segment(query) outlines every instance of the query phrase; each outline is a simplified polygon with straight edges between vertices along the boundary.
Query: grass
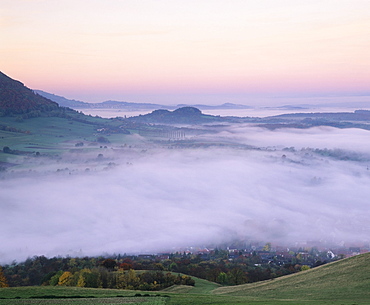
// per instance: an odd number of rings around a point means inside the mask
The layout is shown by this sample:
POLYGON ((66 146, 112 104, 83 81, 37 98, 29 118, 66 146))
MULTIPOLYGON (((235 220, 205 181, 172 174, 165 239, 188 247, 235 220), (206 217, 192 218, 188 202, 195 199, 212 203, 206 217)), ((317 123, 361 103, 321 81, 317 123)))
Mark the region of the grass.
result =
POLYGON ((169 287, 161 291, 174 293, 189 294, 187 293, 196 294, 205 294, 205 295, 209 294, 214 290, 219 287, 221 287, 221 285, 202 279, 198 278, 192 276, 192 279, 196 280, 195 281, 195 286, 177 285, 169 287))
POLYGON ((39 287, 13 287, 0 289, 0 305, 25 304, 69 304, 73 305, 88 304, 146 304, 156 305, 165 304, 165 297, 156 296, 156 293, 147 292, 139 294, 142 296, 135 296, 138 292, 125 290, 109 289, 82 288, 74 287, 66 287, 43 286, 39 287))
POLYGON ((197 304, 215 304, 219 305, 228 304, 287 304, 283 302, 275 302, 261 303, 261 301, 252 301, 245 297, 221 296, 197 293, 189 293, 191 289, 186 292, 180 289, 184 286, 180 286, 179 291, 173 290, 173 292, 168 291, 152 292, 131 291, 123 290, 85 288, 67 287, 26 287, 4 288, 0 289, 0 298, 7 298, 5 299, 0 299, 0 305, 33 304, 43 305, 52 304, 74 305, 93 304, 132 304, 155 305, 173 304, 178 305, 182 304, 186 305, 197 304), (140 294, 139 297, 134 295, 140 294))
POLYGON ((214 294, 230 295, 235 296, 247 296, 251 298, 276 299, 308 301, 319 299, 320 303, 325 301, 330 302, 335 301, 344 304, 369 304, 370 296, 370 253, 365 254, 342 260, 318 267, 310 270, 268 281, 231 287, 222 287, 213 291, 214 294))
POLYGON ((14 300, 2 302, 5 300, 0 300, 0 304, 3 305, 9 304, 10 305, 18 305, 16 304, 23 305, 33 304, 42 305, 46 304, 63 305, 83 305, 98 304, 113 305, 117 304, 146 305, 162 305, 166 304, 166 300, 163 298, 154 298, 156 299, 145 297, 139 297, 123 298, 110 298, 88 299, 60 299, 58 300, 54 299, 42 300, 38 299, 28 300, 14 300))
POLYGON ((0 298, 9 298, 0 300, 0 305, 31 304, 69 304, 73 305, 92 304, 157 304, 176 305, 207 304, 224 305, 229 304, 272 305, 293 304, 306 305, 321 304, 326 305, 333 304, 352 305, 369 304, 370 296, 370 253, 365 254, 332 263, 306 271, 272 280, 257 283, 226 287, 221 287, 217 284, 195 278, 196 283, 194 287, 174 286, 159 292, 147 292, 120 290, 67 287, 26 287, 4 288, 0 289, 0 298), (47 295, 63 297, 66 299, 29 299, 33 297, 41 297, 47 295), (138 292, 142 295, 134 297, 138 292), (22 299, 13 299, 17 297, 22 299))
MULTIPOLYGON (((23 131, 29 131, 30 134, 12 132, 0 131, 0 138, 1 148, 4 146, 8 146, 12 149, 26 151, 33 151, 42 149, 42 151, 46 151, 55 149, 58 143, 70 140, 80 140, 85 139, 93 141, 96 137, 94 135, 95 130, 94 125, 87 124, 56 117, 41 117, 28 119, 20 123, 16 123, 17 128, 23 131)), ((14 126, 14 118, 10 117, 1 117, 1 123, 5 125, 14 126)))

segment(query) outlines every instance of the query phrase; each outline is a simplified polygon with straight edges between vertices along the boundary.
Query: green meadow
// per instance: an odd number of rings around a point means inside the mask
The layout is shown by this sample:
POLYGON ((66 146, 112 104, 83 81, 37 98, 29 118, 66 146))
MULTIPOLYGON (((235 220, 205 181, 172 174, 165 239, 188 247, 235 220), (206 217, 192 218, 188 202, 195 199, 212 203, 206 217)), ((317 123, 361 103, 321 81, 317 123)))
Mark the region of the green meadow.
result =
POLYGON ((117 128, 121 123, 116 120, 109 120, 96 117, 85 116, 77 113, 72 113, 74 119, 69 119, 58 117, 39 117, 26 119, 20 122, 14 117, 2 117, 0 125, 18 129, 17 131, 0 129, 0 162, 13 163, 20 163, 16 160, 22 160, 23 156, 29 154, 33 155, 38 154, 51 156, 78 149, 85 152, 99 148, 102 145, 107 145, 107 143, 99 143, 99 137, 105 138, 109 143, 130 145, 133 140, 124 133, 101 133, 97 132, 98 129, 107 126, 113 129, 117 128), (3 150, 5 146, 15 153, 4 153, 3 150), (82 148, 74 146, 79 142, 83 142, 85 144, 82 148))

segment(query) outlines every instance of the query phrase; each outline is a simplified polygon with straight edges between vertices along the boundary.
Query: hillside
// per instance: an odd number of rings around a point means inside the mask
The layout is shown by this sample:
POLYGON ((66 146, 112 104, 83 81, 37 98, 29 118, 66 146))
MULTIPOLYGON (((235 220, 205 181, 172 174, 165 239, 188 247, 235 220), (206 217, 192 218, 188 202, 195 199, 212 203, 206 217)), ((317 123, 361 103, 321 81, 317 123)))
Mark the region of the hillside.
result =
POLYGON ((222 287, 214 290, 213 294, 236 296, 247 296, 251 298, 298 300, 345 300, 357 302, 370 300, 370 267, 369 263, 370 257, 370 253, 360 255, 325 265, 306 271, 267 281, 230 287, 222 287))
POLYGON ((40 150, 44 153, 55 152, 59 152, 61 148, 60 144, 70 141, 75 142, 83 140, 90 142, 97 142, 99 138, 105 136, 126 135, 130 133, 126 128, 132 126, 121 121, 117 120, 88 116, 66 107, 60 107, 57 103, 37 94, 22 83, 11 78, 0 72, 0 162, 4 161, 17 155, 30 154, 40 150))
POLYGON ((59 110, 58 104, 46 98, 34 93, 33 91, 25 86, 20 82, 12 79, 6 75, 0 72, 0 112, 2 116, 6 115, 23 114, 38 111, 43 112, 48 111, 59 110))

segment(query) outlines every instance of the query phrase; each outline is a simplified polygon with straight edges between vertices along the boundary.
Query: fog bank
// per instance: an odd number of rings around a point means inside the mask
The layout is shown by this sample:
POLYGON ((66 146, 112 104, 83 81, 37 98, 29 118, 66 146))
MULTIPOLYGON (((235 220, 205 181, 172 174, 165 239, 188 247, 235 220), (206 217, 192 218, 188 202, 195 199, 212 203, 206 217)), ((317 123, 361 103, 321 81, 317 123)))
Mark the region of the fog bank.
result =
MULTIPOLYGON (((37 173, 18 176, 4 176, 1 181, 0 196, 0 263, 21 260, 33 255, 99 255, 103 253, 150 253, 190 246, 205 246, 238 239, 247 242, 251 240, 279 243, 292 243, 310 240, 335 243, 359 241, 368 243, 370 234, 369 185, 370 181, 368 131, 351 129, 343 130, 328 128, 321 129, 268 131, 244 126, 232 127, 208 139, 254 145, 257 149, 209 148, 167 149, 153 148, 134 157, 122 151, 110 151, 116 165, 100 171, 86 171, 59 173, 50 170, 53 164, 44 164, 37 167, 37 173), (356 160, 335 158, 336 154, 324 154, 314 148, 347 150, 349 156, 356 156, 356 160)), ((66 164, 73 168, 72 160, 65 157, 66 164)))

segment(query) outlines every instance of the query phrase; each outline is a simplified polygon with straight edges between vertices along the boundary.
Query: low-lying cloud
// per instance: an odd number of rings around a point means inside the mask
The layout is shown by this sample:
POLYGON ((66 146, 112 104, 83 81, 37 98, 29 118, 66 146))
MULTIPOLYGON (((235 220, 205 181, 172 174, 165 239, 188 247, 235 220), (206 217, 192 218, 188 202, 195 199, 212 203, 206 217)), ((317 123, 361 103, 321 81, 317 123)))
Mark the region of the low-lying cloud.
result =
POLYGON ((312 240, 334 243, 359 241, 368 243, 370 234, 370 211, 369 207, 370 189, 370 172, 368 168, 369 132, 355 129, 341 130, 332 128, 324 129, 268 131, 249 127, 233 127, 217 136, 213 135, 213 139, 251 145, 264 149, 221 148, 151 149, 135 154, 126 150, 106 150, 103 161, 96 161, 97 166, 108 170, 95 170, 88 164, 75 162, 70 156, 58 162, 42 163, 36 168, 37 172, 7 175, 0 182, 0 262, 18 261, 34 255, 99 255, 103 253, 130 253, 163 251, 190 246, 203 246, 236 240, 260 240, 265 242, 290 243, 312 240), (315 152, 315 148, 348 150, 348 155, 355 154, 364 156, 363 160, 339 159, 332 155, 315 152), (66 170, 57 172, 56 165, 66 170), (313 150, 300 150, 310 146, 313 150), (284 147, 296 147, 289 150, 284 147), (82 169, 90 167, 89 171, 82 169))

